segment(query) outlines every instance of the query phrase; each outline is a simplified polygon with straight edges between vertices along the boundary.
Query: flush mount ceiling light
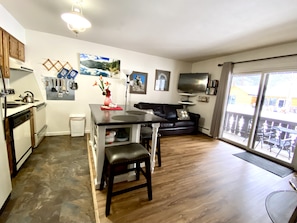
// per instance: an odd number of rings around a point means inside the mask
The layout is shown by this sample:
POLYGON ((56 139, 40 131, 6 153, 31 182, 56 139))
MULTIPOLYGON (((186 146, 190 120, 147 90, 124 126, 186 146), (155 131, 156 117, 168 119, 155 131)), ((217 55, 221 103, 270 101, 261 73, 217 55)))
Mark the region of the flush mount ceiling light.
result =
POLYGON ((82 11, 82 0, 77 0, 79 1, 75 1, 72 6, 72 11, 68 13, 63 13, 61 16, 62 19, 67 23, 68 29, 72 31, 77 35, 77 34, 85 31, 86 29, 91 27, 91 23, 83 16, 82 11))

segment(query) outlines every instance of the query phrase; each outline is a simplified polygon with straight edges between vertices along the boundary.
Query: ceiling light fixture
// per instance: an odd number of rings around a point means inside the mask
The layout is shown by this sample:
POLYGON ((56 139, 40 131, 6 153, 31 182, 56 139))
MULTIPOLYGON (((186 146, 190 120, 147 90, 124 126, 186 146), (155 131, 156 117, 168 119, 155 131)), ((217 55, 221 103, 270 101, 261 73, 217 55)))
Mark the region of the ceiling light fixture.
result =
POLYGON ((72 11, 68 13, 63 13, 61 16, 62 19, 67 23, 68 29, 72 31, 77 35, 77 34, 85 31, 86 29, 91 27, 91 23, 83 16, 82 11, 82 0, 78 0, 74 2, 72 6, 72 11))

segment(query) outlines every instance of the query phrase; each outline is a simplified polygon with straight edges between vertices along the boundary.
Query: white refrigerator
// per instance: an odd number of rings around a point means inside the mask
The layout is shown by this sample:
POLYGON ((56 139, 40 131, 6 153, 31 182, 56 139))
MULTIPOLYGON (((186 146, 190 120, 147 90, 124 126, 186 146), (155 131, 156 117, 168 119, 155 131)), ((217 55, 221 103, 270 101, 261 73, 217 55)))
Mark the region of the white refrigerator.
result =
MULTIPOLYGON (((4 126, 3 122, 4 118, 4 113, 6 116, 6 112, 4 108, 3 110, 3 104, 6 103, 6 97, 4 93, 0 91, 0 121, 0 209, 2 209, 5 203, 5 202, 11 193, 12 189, 11 177, 10 174, 8 158, 7 150, 4 133, 4 126)), ((2 77, 1 68, 0 71, 0 90, 4 90, 5 93, 5 91, 5 83, 3 78, 2 77)))

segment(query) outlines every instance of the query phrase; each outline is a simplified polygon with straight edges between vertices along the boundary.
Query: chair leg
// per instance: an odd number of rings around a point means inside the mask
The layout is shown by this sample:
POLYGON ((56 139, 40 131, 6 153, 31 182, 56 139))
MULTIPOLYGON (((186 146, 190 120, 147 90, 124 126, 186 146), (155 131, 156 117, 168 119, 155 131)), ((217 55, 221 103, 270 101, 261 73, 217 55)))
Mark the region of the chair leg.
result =
POLYGON ((280 148, 276 156, 277 157, 280 153, 282 149, 283 148, 280 148))
POLYGON ((146 159, 145 163, 146 173, 145 172, 147 183, 148 199, 151 200, 152 200, 152 187, 151 174, 150 159, 146 159))
POLYGON ((158 166, 161 167, 161 148, 160 143, 160 139, 158 136, 157 141, 157 148, 158 162, 158 166))
POLYGON ((139 180, 140 178, 140 170, 141 166, 140 168, 140 162, 136 162, 136 180, 139 180))
POLYGON ((113 187, 114 177, 114 167, 115 166, 111 165, 110 166, 108 181, 108 186, 106 202, 106 207, 105 214, 107 217, 110 213, 110 209, 112 196, 113 187))

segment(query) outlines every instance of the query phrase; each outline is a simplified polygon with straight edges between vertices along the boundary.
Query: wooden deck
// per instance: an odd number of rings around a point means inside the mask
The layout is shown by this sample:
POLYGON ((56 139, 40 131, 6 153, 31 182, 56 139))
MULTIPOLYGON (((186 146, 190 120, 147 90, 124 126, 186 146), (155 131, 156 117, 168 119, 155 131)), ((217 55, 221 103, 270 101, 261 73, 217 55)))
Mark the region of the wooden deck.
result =
MULTIPOLYGON (((252 223, 256 222, 267 223, 271 222, 267 214, 265 207, 265 199, 268 194, 276 190, 293 190, 288 182, 292 175, 285 178, 281 178, 252 164, 244 161, 232 155, 232 154, 244 151, 243 150, 218 140, 215 140, 202 134, 197 135, 171 136, 161 138, 162 161, 162 167, 156 167, 152 176, 153 188, 153 200, 148 202, 146 188, 117 196, 112 198, 111 213, 109 217, 105 218, 105 206, 106 190, 101 191, 97 190, 94 193, 95 210, 97 211, 97 222, 106 223, 112 222, 117 223, 144 223, 148 222, 169 223, 173 222, 178 223, 193 222, 213 223, 217 222, 236 223, 252 223)), ((120 188, 128 182, 117 184, 116 187, 120 188)))

